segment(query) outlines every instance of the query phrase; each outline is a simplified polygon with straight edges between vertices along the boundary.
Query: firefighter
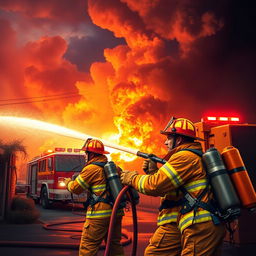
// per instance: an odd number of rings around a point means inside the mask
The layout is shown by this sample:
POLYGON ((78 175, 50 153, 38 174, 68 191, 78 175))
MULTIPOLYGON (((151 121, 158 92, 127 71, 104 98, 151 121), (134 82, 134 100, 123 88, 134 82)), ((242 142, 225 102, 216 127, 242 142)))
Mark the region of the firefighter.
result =
POLYGON ((123 184, 131 186, 143 194, 161 197, 161 204, 157 221, 158 227, 150 240, 149 244, 145 250, 145 256, 153 255, 184 256, 211 256, 219 255, 222 242, 225 235, 225 229, 224 224, 220 223, 211 212, 202 208, 197 205, 189 204, 193 199, 193 202, 208 202, 212 196, 210 192, 206 175, 200 156, 188 150, 197 150, 202 151, 201 144, 195 140, 202 140, 196 137, 195 126, 190 120, 182 118, 172 118, 165 129, 160 133, 167 136, 165 143, 168 149, 168 155, 164 158, 168 161, 162 167, 158 169, 156 164, 152 161, 145 160, 142 167, 149 170, 146 175, 140 175, 136 172, 122 171, 121 178, 123 184))
MULTIPOLYGON (((107 185, 106 179, 104 173, 104 163, 107 163, 107 157, 104 155, 110 152, 105 151, 103 143, 101 141, 94 139, 88 139, 82 149, 85 151, 85 155, 86 165, 74 181, 67 179, 65 181, 67 188, 71 193, 80 194, 85 190, 90 192, 89 205, 87 209, 86 216, 81 238, 79 252, 79 256, 92 256, 96 255, 103 240, 107 240, 107 235, 113 203, 111 200, 107 185)), ((123 210, 119 209, 113 233, 113 237, 110 248, 110 255, 117 256, 123 256, 124 252, 120 243, 121 239, 121 223, 123 214, 123 210)))

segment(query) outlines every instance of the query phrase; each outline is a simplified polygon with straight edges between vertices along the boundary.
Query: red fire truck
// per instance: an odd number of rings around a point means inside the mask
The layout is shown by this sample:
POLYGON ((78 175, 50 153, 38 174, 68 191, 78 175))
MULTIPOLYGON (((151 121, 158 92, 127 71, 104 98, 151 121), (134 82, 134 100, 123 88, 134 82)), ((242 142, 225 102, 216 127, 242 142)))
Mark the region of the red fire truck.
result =
POLYGON ((84 155, 80 153, 80 149, 64 148, 55 148, 55 150, 48 150, 48 152, 36 157, 29 162, 27 167, 28 169, 28 178, 27 182, 28 186, 28 196, 32 198, 37 202, 41 203, 43 208, 50 208, 52 202, 57 201, 68 203, 69 202, 81 203, 85 202, 87 198, 87 194, 83 193, 79 195, 73 195, 65 188, 64 178, 74 178, 82 169, 85 163, 84 155))

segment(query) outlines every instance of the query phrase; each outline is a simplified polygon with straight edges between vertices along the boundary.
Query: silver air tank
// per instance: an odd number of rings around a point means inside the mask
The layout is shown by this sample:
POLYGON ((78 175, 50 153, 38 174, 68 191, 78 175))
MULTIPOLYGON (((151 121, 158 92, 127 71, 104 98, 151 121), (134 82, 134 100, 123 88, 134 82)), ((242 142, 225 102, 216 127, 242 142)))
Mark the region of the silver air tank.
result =
MULTIPOLYGON (((123 187, 121 183, 120 178, 118 174, 116 166, 113 161, 109 161, 104 167, 105 174, 107 179, 110 191, 110 193, 114 201, 115 201, 118 195, 122 189, 123 187)), ((126 203, 126 196, 124 196, 123 199, 120 204, 120 207, 125 207, 126 203)))
POLYGON ((223 162, 220 154, 216 148, 209 148, 206 152, 202 157, 204 163, 206 167, 215 198, 217 201, 221 211, 232 211, 232 209, 236 209, 238 210, 240 203, 237 195, 223 162))

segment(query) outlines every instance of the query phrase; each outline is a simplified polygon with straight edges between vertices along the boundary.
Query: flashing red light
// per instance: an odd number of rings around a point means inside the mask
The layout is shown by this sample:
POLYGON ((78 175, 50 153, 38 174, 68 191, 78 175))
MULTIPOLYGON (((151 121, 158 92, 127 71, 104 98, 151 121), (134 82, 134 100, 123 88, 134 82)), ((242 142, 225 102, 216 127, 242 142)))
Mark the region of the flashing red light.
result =
POLYGON ((81 149, 74 149, 74 153, 75 151, 76 153, 81 151, 79 150, 81 149))
POLYGON ((219 120, 222 121, 228 121, 228 117, 219 117, 219 120))
POLYGON ((207 120, 210 121, 216 121, 218 119, 215 117, 207 117, 207 120))
POLYGON ((241 120, 237 117, 231 117, 230 120, 234 122, 239 122, 241 120))
POLYGON ((67 152, 72 152, 72 148, 67 148, 67 152))
POLYGON ((55 148, 55 152, 65 152, 65 148, 55 148))

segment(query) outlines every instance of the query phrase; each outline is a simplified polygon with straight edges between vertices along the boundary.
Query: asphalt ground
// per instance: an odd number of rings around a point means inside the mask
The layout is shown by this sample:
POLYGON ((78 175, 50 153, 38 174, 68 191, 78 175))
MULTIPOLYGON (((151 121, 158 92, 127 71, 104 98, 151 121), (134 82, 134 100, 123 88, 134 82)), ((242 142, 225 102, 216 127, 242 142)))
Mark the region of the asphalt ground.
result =
MULTIPOLYGON (((80 234, 84 220, 84 216, 75 215, 76 211, 81 211, 82 207, 75 207, 75 212, 73 212, 74 209, 71 204, 67 205, 56 204, 52 209, 46 210, 41 208, 41 206, 37 206, 41 213, 41 216, 38 222, 34 224, 14 224, 0 223, 0 255, 7 256, 26 256, 30 255, 33 256, 53 256, 62 255, 77 256, 80 234), (80 223, 66 224, 59 225, 53 227, 69 230, 67 231, 61 231, 47 230, 43 228, 44 224, 50 224, 68 222, 72 222, 73 221, 80 221, 80 223), (66 248, 53 248, 56 247, 63 247, 63 244, 75 247, 74 249, 66 248), (19 245, 26 243, 31 246, 25 247, 19 245), (1 245, 5 240, 6 242, 5 246, 1 245), (35 247, 39 244, 43 245, 40 247, 35 247)), ((138 223, 138 243, 137 256, 143 256, 144 249, 147 245, 150 238, 156 227, 157 210, 153 207, 142 208, 142 206, 137 207, 138 223)), ((256 244, 250 244, 242 247, 232 246, 228 243, 224 243, 221 256, 237 256, 256 255, 256 244)), ((132 223, 132 214, 131 209, 128 212, 127 210, 123 219, 123 232, 131 237, 133 232, 132 223)), ((131 255, 132 244, 124 246, 125 255, 131 255)), ((98 256, 104 256, 104 250, 100 250, 98 256)))

